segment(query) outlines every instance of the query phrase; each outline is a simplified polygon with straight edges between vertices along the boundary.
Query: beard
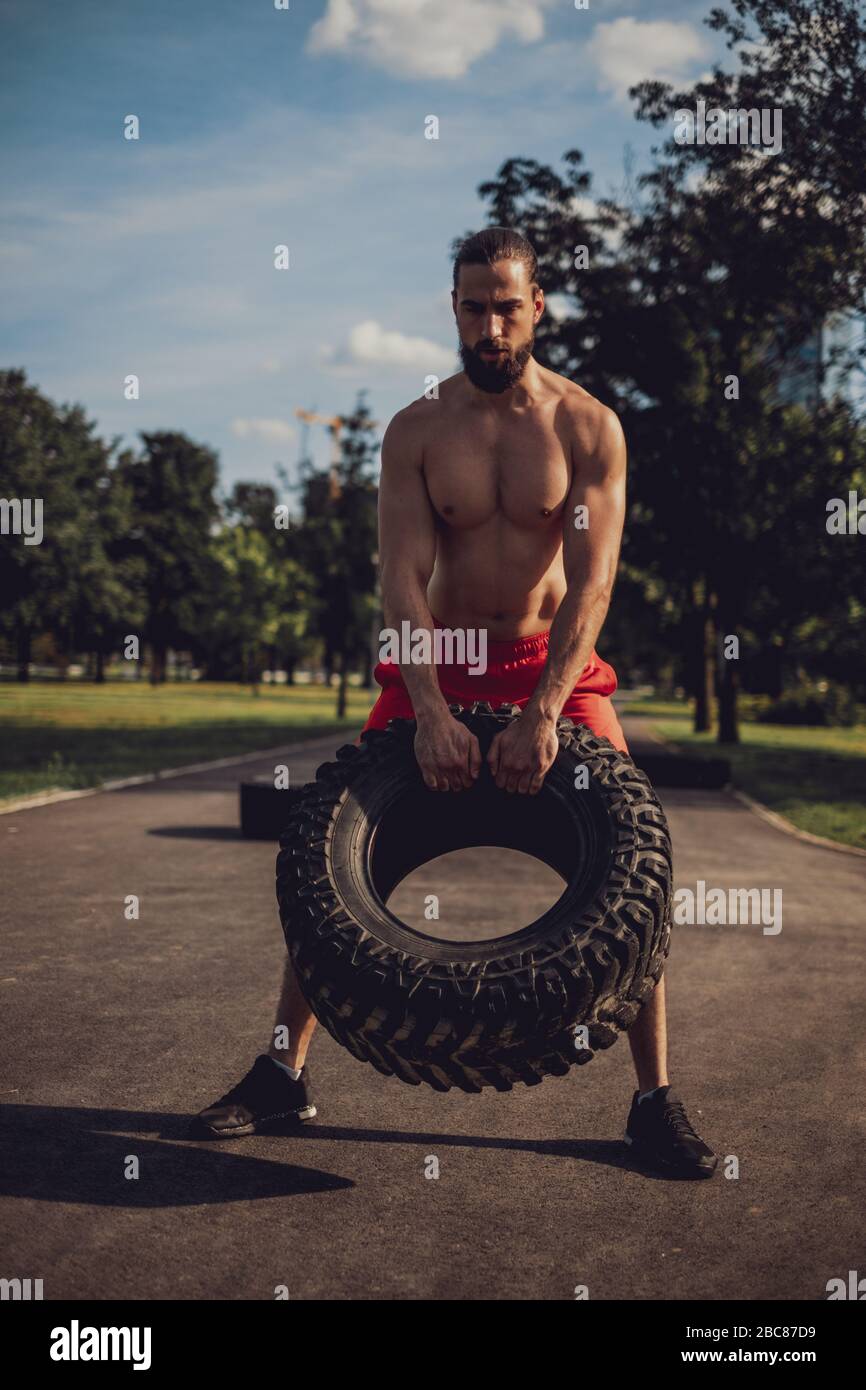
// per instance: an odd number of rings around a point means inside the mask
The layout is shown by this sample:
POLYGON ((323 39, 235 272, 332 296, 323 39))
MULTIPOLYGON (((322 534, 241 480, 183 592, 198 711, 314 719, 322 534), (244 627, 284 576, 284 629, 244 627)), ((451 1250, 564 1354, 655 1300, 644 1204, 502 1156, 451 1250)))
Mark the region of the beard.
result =
POLYGON ((479 355, 482 350, 494 350, 498 345, 487 340, 481 340, 476 348, 470 348, 460 339, 459 351, 464 370, 474 386, 485 392, 499 394, 513 387, 520 379, 533 350, 534 334, 526 343, 514 351, 506 349, 495 362, 484 361, 479 355))

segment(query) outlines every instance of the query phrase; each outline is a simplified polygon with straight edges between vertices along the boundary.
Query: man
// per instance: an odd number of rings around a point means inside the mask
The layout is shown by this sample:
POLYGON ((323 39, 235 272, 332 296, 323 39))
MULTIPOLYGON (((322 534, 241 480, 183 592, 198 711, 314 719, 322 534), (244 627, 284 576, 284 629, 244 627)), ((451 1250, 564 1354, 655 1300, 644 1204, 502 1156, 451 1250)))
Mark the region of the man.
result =
MULTIPOLYGON (((516 703, 523 712, 494 739, 487 759, 496 784, 510 794, 536 795, 558 752, 556 721, 561 714, 585 723, 624 752, 628 750, 610 699, 617 677, 594 649, 613 590, 625 512, 626 448, 618 417, 583 389, 533 360, 534 330, 545 308, 531 244, 511 229, 489 228, 464 241, 455 259, 452 298, 464 371, 442 382, 436 399, 419 399, 393 417, 383 441, 379 509, 381 583, 385 621, 390 628, 476 630, 487 634, 487 671, 474 675, 464 666, 379 662, 375 674, 383 690, 365 726, 383 728, 394 716, 417 719, 414 751, 425 782, 431 790, 467 790, 482 771, 478 739, 449 713, 448 703, 516 703)), ((316 1022, 287 963, 272 1045, 237 1087, 198 1116, 198 1132, 225 1138, 315 1116, 304 1057, 316 1022), (288 1033, 288 1049, 276 1047, 279 1030, 288 1033)), ((718 1159, 692 1128, 667 1079, 664 976, 628 1033, 638 1082, 627 1121, 626 1138, 651 1164, 684 1176, 712 1176, 718 1159)))

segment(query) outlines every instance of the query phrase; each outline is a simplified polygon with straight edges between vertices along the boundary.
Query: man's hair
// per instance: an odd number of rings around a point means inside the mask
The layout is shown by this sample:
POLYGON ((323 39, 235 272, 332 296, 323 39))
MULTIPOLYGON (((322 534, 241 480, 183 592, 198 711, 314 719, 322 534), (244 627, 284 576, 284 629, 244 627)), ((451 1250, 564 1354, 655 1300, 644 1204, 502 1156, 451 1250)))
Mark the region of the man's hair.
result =
POLYGON ((527 239, 514 229, 496 226, 486 228, 464 240, 457 248, 453 269, 453 286, 456 292, 461 266, 472 264, 492 264, 498 260, 509 259, 519 260, 525 263, 530 283, 534 288, 537 284, 538 264, 535 250, 527 239))

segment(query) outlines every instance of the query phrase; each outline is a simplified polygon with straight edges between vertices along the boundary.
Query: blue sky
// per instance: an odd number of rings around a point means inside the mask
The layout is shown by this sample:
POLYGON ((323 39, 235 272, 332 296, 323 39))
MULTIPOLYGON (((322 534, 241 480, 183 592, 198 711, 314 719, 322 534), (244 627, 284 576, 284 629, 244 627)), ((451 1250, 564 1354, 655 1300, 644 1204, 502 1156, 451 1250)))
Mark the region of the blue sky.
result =
POLYGON ((701 23, 711 0, 590 0, 586 11, 569 0, 291 0, 287 11, 266 0, 81 0, 49 5, 0 2, 3 211, 0 217, 0 364, 21 366, 49 397, 83 403, 105 437, 158 428, 181 429, 220 452, 224 486, 239 478, 273 481, 275 459, 294 466, 301 445, 295 405, 346 413, 363 386, 381 423, 423 391, 425 374, 447 375, 457 367, 449 296, 451 239, 486 221, 476 187, 514 155, 556 163, 566 148, 581 148, 598 196, 621 185, 626 144, 643 168, 659 135, 635 119, 625 89, 644 76, 689 83, 706 73, 724 45, 701 23), (130 372, 140 376, 141 399, 124 401, 122 380, 130 372), (290 270, 273 269, 273 247, 289 245, 290 270), (123 139, 124 117, 140 118, 141 139, 123 139), (439 117, 439 140, 423 138, 428 115, 439 117))

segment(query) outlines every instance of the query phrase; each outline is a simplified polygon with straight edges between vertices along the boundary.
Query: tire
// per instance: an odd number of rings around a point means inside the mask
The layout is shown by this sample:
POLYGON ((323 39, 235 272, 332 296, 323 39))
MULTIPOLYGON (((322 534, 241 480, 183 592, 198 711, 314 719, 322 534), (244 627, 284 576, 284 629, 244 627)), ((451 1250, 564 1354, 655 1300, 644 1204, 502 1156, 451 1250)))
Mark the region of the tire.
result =
POLYGON ((291 806, 298 798, 301 788, 276 789, 272 776, 264 776, 239 784, 239 814, 241 835, 245 838, 277 841, 289 818, 291 806))
MULTIPOLYGON (((347 745, 303 788, 279 841, 277 895, 286 942, 299 983, 316 1017, 355 1057, 410 1084, 479 1093, 485 1085, 507 1092, 516 1082, 532 1085, 585 1063, 630 1027, 660 978, 669 949, 672 858, 666 818, 645 774, 608 741, 566 719, 558 722, 560 751, 537 797, 510 795, 497 789, 485 764, 474 788, 456 793, 432 792, 425 787, 413 755, 415 721, 392 720, 387 731, 368 731, 359 746, 347 745), (566 884, 562 895, 546 913, 517 933, 476 942, 441 941, 408 928, 384 906, 392 890, 411 870, 450 850, 488 844, 524 850, 558 870, 566 884), (574 770, 584 764, 589 785, 578 790, 574 770)), ((485 757, 493 735, 520 714, 516 706, 450 710, 477 735, 485 757)))

